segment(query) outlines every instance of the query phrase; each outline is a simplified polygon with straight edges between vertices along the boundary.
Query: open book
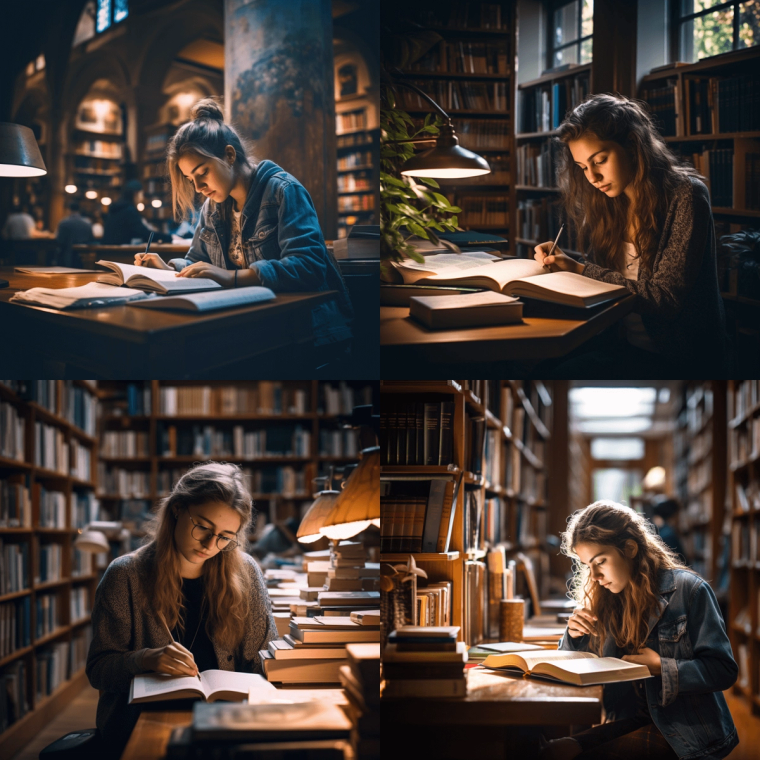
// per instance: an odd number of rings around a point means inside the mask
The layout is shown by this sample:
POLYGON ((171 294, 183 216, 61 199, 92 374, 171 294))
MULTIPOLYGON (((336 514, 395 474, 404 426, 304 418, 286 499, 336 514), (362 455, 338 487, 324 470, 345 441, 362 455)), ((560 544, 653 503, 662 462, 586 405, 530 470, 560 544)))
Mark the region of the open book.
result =
POLYGON ((164 270, 100 260, 95 263, 113 271, 101 275, 96 279, 100 282, 118 286, 125 285, 147 291, 155 292, 166 295, 200 291, 222 289, 220 284, 208 278, 195 278, 177 277, 175 270, 164 270))
POLYGON ((651 673, 646 666, 628 662, 618 658, 606 657, 601 658, 593 653, 563 650, 545 650, 541 652, 525 652, 489 655, 482 663, 483 667, 494 669, 519 672, 529 675, 581 686, 635 680, 651 677, 651 673))
POLYGON ((516 259, 502 260, 484 251, 459 254, 441 254, 428 256, 423 264, 409 260, 392 263, 406 283, 459 285, 484 288, 517 297, 526 297, 584 308, 619 298, 629 293, 627 288, 595 280, 570 272, 548 272, 541 264, 531 259, 516 259))
POLYGON ((127 303, 137 300, 148 299, 150 295, 141 290, 118 287, 98 282, 91 282, 81 286, 68 288, 51 288, 37 287, 24 291, 18 291, 9 300, 13 302, 55 308, 60 310, 82 308, 96 308, 127 303))
POLYGON ((208 702, 223 700, 230 701, 248 700, 250 690, 254 691, 252 699, 257 702, 257 696, 266 696, 276 688, 260 675, 256 674, 211 669, 200 673, 200 678, 189 676, 172 676, 161 674, 150 674, 138 675, 133 678, 130 689, 129 704, 167 700, 171 699, 198 698, 208 702))

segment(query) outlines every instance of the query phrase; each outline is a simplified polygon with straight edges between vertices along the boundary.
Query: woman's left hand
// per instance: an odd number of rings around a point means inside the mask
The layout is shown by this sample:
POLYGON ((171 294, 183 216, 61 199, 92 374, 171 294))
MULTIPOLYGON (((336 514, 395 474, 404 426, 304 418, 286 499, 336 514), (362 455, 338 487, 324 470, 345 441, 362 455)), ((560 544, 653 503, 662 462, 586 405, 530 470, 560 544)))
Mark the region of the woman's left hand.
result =
POLYGON ((204 261, 198 261, 182 269, 176 276, 181 277, 208 278, 220 284, 223 288, 228 288, 233 286, 234 271, 227 270, 213 265, 204 261))
POLYGON ((659 654, 650 648, 645 647, 639 651, 638 655, 628 655, 621 657, 624 661, 647 666, 652 675, 661 675, 661 658, 659 654))

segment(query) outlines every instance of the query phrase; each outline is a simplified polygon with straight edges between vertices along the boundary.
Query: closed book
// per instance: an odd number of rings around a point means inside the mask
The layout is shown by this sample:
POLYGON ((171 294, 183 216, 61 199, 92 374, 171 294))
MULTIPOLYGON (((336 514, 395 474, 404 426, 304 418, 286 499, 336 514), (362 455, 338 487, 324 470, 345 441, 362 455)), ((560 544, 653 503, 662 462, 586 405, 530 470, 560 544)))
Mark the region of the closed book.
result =
POLYGON ((269 651, 260 652, 260 658, 268 681, 284 683, 339 683, 339 668, 346 663, 345 657, 333 659, 319 659, 305 660, 275 659, 269 651))
POLYGON ((456 647, 454 651, 426 651, 404 652, 399 650, 396 644, 388 643, 383 651, 383 662, 467 662, 468 657, 467 652, 467 646, 465 642, 461 641, 456 643, 456 647))
POLYGON ((331 647, 295 647, 282 639, 276 639, 268 643, 268 650, 276 660, 312 660, 337 659, 343 650, 339 648, 331 647))
POLYGON ((410 315, 432 329, 448 329, 458 327, 469 327, 511 324, 522 322, 523 304, 516 298, 489 291, 478 293, 459 295, 411 297, 410 302, 410 315))
POLYGON ((467 692, 466 677, 447 679, 395 680, 389 680, 385 682, 385 687, 382 695, 384 699, 391 698, 414 697, 437 698, 464 697, 467 692))
POLYGON ((360 625, 380 625, 380 617, 379 612, 363 612, 360 611, 356 612, 352 612, 349 618, 360 625))
POLYGON ((375 642, 380 640, 380 634, 379 630, 327 630, 309 629, 305 630, 291 623, 290 626, 290 634, 293 638, 304 642, 304 644, 315 643, 335 643, 358 642, 375 642))
POLYGON ((377 693, 380 680, 380 645, 376 643, 351 643, 346 645, 346 654, 352 673, 364 689, 377 693))
POLYGON ((440 531, 441 521, 446 493, 447 484, 450 483, 453 489, 453 482, 442 480, 431 480, 423 529, 421 552, 437 552, 438 535, 440 531))
POLYGON ((428 465, 438 466, 439 462, 440 422, 440 403, 425 403, 424 408, 424 462, 421 464, 428 465))
POLYGON ((437 552, 442 553, 449 550, 456 509, 457 488, 455 483, 450 482, 447 486, 442 512, 438 539, 437 552))
POLYGON ((464 663, 384 663, 383 670, 383 676, 385 680, 406 679, 447 679, 462 678, 464 667, 464 663))
POLYGON ((441 409, 440 437, 439 444, 439 459, 438 464, 441 466, 447 466, 453 463, 453 432, 454 412, 455 406, 454 402, 441 402, 441 409))
POLYGON ((391 306, 408 307, 413 297, 429 296, 444 297, 458 296, 481 292, 480 288, 475 288, 448 286, 437 286, 396 284, 382 283, 380 287, 380 306, 391 306))

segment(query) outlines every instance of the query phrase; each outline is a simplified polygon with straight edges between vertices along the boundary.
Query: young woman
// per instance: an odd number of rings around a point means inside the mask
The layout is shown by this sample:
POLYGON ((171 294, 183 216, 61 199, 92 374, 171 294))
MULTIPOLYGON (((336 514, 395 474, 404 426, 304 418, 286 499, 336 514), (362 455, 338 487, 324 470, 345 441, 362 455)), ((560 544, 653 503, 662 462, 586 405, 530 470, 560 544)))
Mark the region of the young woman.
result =
POLYGON ((578 234, 578 246, 589 258, 580 263, 558 249, 548 257, 551 241, 536 246, 534 258, 552 271, 564 270, 625 287, 637 297, 633 310, 624 321, 625 339, 608 342, 600 350, 571 358, 555 370, 562 377, 690 377, 694 370, 706 377, 725 377, 727 356, 724 312, 718 284, 715 234, 708 190, 692 167, 678 163, 662 140, 646 110, 638 102, 608 94, 590 96, 569 114, 558 130, 560 149, 558 177, 567 218, 578 234))
POLYGON ((646 665, 654 677, 643 680, 610 684, 604 687, 605 723, 573 736, 549 742, 542 751, 541 760, 579 758, 696 758, 714 760, 727 756, 739 741, 723 692, 736 682, 738 671, 716 599, 708 583, 678 562, 672 551, 661 541, 653 525, 631 508, 609 501, 599 501, 573 514, 562 537, 562 552, 576 561, 572 589, 577 604, 558 649, 584 651, 646 665))
POLYGON ((128 739, 140 713, 140 707, 127 705, 132 676, 152 672, 174 675, 193 675, 208 669, 262 673, 259 654, 277 634, 265 581, 257 563, 245 552, 247 531, 252 515, 252 502, 240 468, 232 464, 210 463, 195 466, 182 476, 168 497, 162 499, 154 521, 148 524, 148 542, 135 552, 117 558, 108 566, 98 587, 92 612, 93 634, 85 672, 92 686, 101 691, 97 712, 97 726, 108 751, 117 756, 128 739))
POLYGON ((299 181, 270 160, 259 161, 247 150, 234 128, 224 122, 222 110, 213 99, 203 99, 193 107, 193 120, 180 127, 168 146, 167 158, 172 186, 173 207, 176 220, 188 218, 193 212, 197 193, 205 197, 191 246, 185 258, 173 259, 167 265, 156 253, 136 254, 134 264, 178 271, 178 276, 210 278, 228 288, 261 285, 278 292, 336 290, 339 296, 317 306, 311 314, 317 345, 351 340, 349 323, 354 313, 344 283, 334 259, 328 254, 311 198, 299 181))

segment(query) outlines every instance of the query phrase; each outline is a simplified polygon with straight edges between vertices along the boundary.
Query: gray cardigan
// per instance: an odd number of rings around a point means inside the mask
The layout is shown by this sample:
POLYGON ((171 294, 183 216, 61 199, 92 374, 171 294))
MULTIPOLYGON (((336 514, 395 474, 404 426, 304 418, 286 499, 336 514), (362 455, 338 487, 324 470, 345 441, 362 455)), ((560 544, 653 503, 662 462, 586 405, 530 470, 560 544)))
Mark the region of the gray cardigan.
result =
MULTIPOLYGON (((169 643, 169 635, 158 617, 144 614, 142 604, 146 595, 146 576, 152 571, 150 559, 143 554, 132 553, 117 558, 108 566, 97 588, 92 614, 93 636, 86 664, 86 674, 92 686, 103 691, 98 702, 96 722, 101 735, 109 745, 124 747, 139 716, 141 705, 127 705, 132 677, 143 672, 142 659, 147 649, 165 646, 169 643)), ((263 574, 255 560, 248 554, 242 553, 251 577, 251 614, 242 643, 233 651, 224 648, 212 639, 220 670, 263 673, 258 652, 266 649, 269 641, 277 638, 277 631, 263 574)))
POLYGON ((691 366, 700 365, 709 373, 703 377, 725 377, 726 346, 725 317, 718 284, 715 231, 707 186, 697 178, 689 176, 676 191, 667 211, 651 274, 640 267, 638 280, 626 279, 622 273, 590 262, 586 264, 583 276, 623 286, 638 297, 634 310, 641 314, 642 322, 660 353, 682 360, 691 366))

